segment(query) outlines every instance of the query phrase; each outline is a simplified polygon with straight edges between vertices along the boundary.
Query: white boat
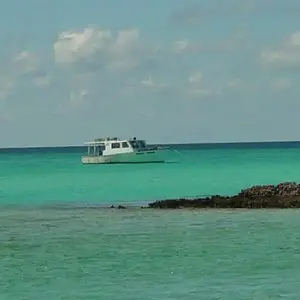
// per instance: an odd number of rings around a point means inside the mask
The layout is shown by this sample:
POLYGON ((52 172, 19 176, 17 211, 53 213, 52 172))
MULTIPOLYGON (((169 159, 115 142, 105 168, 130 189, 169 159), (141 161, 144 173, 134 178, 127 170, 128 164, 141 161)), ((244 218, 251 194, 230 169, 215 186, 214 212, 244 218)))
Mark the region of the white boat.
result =
POLYGON ((85 143, 88 149, 87 155, 83 156, 81 160, 83 164, 100 164, 123 163, 154 163, 165 162, 167 154, 166 147, 151 147, 147 146, 145 140, 139 140, 135 138, 127 140, 121 140, 116 137, 112 138, 108 137, 106 138, 102 138, 94 139, 93 141, 85 143))

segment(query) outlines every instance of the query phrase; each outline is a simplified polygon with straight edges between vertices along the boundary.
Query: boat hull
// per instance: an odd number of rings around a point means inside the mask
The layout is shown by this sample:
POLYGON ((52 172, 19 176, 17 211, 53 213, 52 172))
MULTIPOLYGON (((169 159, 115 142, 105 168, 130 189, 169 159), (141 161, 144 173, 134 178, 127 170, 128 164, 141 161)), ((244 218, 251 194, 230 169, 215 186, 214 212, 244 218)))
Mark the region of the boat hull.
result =
POLYGON ((113 155, 101 156, 83 156, 81 160, 83 164, 113 164, 113 163, 117 164, 117 163, 121 164, 126 163, 162 163, 166 161, 166 159, 167 151, 165 150, 151 150, 149 151, 143 151, 127 153, 113 155))

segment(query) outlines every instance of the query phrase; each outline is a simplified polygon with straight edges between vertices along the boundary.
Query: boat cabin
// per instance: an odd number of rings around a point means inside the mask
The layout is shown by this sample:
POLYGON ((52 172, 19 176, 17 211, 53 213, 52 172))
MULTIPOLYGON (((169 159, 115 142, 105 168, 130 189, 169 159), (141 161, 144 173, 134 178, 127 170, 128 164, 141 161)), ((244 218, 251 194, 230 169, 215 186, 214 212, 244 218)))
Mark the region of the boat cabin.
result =
POLYGON ((145 150, 147 147, 145 140, 137 140, 135 137, 131 139, 127 140, 120 140, 120 139, 116 137, 110 138, 112 137, 109 137, 105 138, 100 138, 93 140, 95 141, 85 143, 86 146, 87 144, 88 150, 88 156, 96 156, 120 154, 124 153, 128 153, 138 151, 145 150))

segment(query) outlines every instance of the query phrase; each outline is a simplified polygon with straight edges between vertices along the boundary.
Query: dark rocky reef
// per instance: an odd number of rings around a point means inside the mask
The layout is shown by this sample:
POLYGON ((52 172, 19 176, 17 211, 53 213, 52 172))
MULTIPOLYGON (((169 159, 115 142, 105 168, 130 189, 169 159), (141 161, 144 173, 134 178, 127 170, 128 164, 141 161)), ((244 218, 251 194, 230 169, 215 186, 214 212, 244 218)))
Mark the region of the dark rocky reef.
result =
POLYGON ((257 185, 243 190, 235 196, 223 196, 217 195, 205 198, 189 199, 174 199, 157 201, 153 202, 148 205, 149 208, 174 209, 183 208, 222 208, 226 209, 233 208, 250 208, 254 209, 263 208, 300 208, 300 184, 293 182, 286 182, 276 185, 257 185))
POLYGON ((126 207, 122 205, 115 206, 113 205, 109 207, 111 208, 122 209, 126 209, 126 207))

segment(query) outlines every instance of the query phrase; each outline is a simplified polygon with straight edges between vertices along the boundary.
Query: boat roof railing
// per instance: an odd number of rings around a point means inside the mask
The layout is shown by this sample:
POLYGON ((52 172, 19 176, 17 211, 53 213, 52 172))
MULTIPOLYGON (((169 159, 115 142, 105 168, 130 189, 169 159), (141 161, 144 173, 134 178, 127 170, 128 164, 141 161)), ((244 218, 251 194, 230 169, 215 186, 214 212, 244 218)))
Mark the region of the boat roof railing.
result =
MULTIPOLYGON (((92 141, 84 143, 86 145, 100 145, 104 143, 105 142, 122 141, 117 137, 108 137, 104 138, 97 138, 92 141)), ((134 137, 126 141, 140 141, 134 137)), ((125 141, 127 140, 122 140, 125 141)))
POLYGON ((112 141, 110 142, 116 141, 120 141, 120 139, 116 137, 108 137, 104 138, 97 138, 92 141, 84 143, 86 145, 100 145, 104 143, 105 142, 112 141))
POLYGON ((105 143, 103 142, 92 141, 90 142, 85 142, 84 145, 102 145, 105 143))
POLYGON ((95 142, 106 141, 117 141, 121 140, 117 137, 108 137, 104 138, 98 138, 94 139, 95 142))

